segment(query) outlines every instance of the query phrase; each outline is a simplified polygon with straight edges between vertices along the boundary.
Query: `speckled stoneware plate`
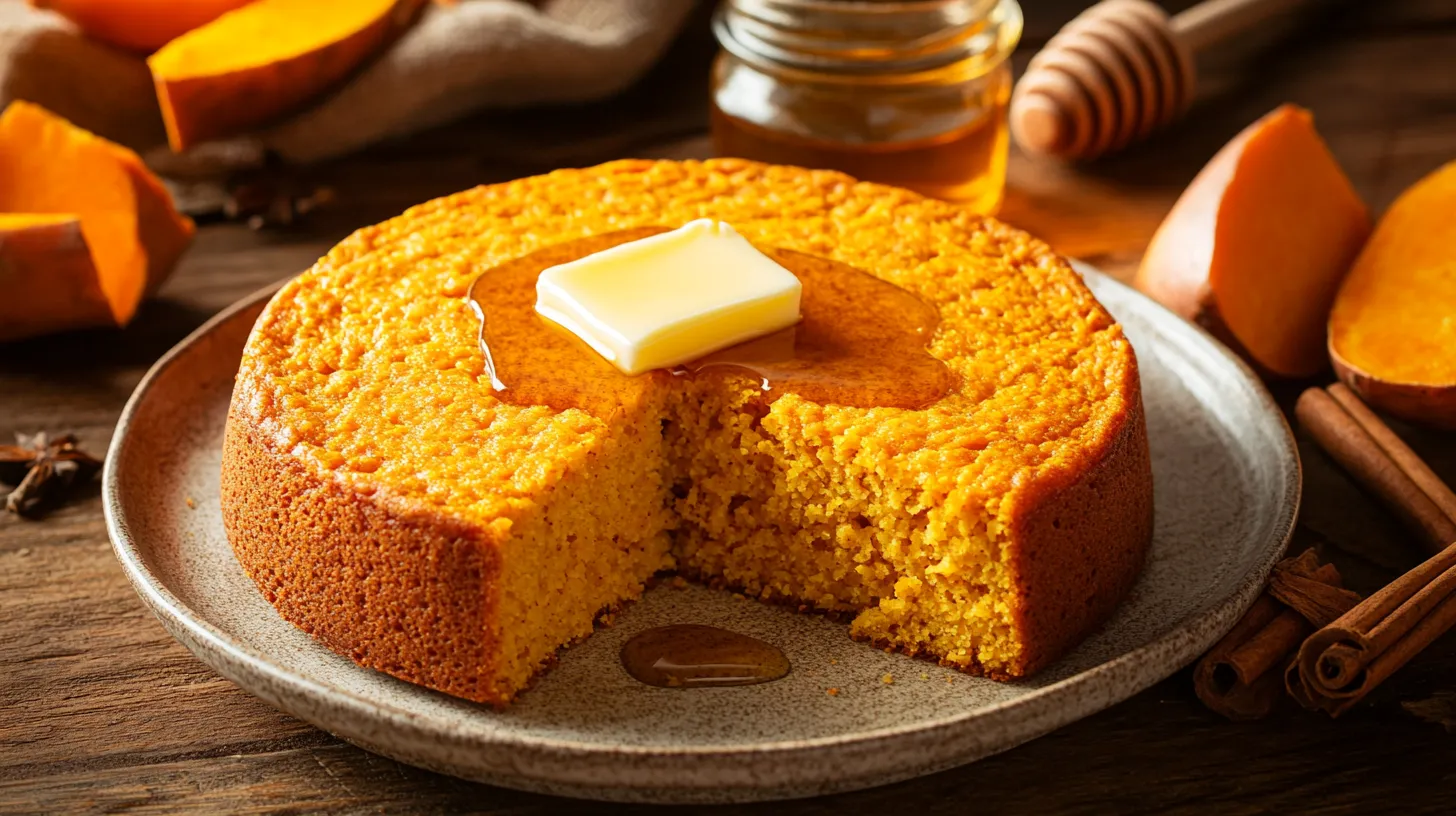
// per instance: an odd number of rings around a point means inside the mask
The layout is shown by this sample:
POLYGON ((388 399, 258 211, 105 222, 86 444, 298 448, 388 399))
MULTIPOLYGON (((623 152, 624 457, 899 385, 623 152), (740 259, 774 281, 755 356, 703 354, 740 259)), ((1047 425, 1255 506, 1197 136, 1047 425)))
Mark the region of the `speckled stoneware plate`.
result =
POLYGON ((559 664, 504 713, 435 693, 357 666, 320 646, 277 616, 233 558, 219 518, 219 466, 226 408, 244 340, 270 292, 259 293, 224 311, 162 358, 138 387, 121 418, 104 476, 106 517, 118 557, 137 591, 171 633, 214 669, 264 700, 362 747, 423 768, 515 788, 613 800, 722 802, 797 797, 871 786, 940 770, 1000 752, 1121 701, 1185 666, 1222 634, 1252 601, 1292 529, 1300 494, 1300 469, 1290 432, 1269 396, 1249 370, 1206 335, 1120 283, 1087 269, 1085 275, 1100 299, 1125 326, 1140 358, 1156 482, 1156 532, 1146 572, 1112 621, 1069 656, 1026 683, 998 684, 850 641, 845 626, 701 588, 651 590, 607 628, 563 654, 559 664), (627 677, 616 656, 624 641, 649 626, 708 622, 775 643, 792 659, 794 671, 780 682, 750 687, 679 690, 646 687, 627 677))

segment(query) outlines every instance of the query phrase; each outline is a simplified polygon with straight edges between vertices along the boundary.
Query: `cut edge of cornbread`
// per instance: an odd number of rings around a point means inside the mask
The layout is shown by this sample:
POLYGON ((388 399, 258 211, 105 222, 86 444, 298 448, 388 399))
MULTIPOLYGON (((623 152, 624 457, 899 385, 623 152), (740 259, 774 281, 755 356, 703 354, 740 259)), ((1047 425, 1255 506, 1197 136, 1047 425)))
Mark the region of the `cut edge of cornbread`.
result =
POLYGON ((733 392, 708 383, 680 390, 665 436, 677 527, 674 546, 679 572, 765 600, 824 612, 853 614, 849 632, 856 638, 1000 680, 1033 674, 1100 625, 1125 595, 1140 572, 1152 528, 1151 469, 1136 371, 1125 385, 1130 398, 1126 416, 1088 470, 1047 469, 1011 496, 1000 515, 972 500, 949 506, 916 506, 913 485, 888 485, 883 474, 856 466, 854 450, 786 444, 777 434, 796 412, 776 412, 753 401, 752 389, 733 392))
POLYGON ((660 469, 660 421, 654 404, 637 406, 629 416, 618 417, 617 433, 603 439, 598 449, 582 457, 554 486, 548 502, 535 504, 499 543, 501 570, 495 586, 501 597, 495 617, 487 624, 501 645, 501 659, 495 669, 496 680, 503 688, 522 689, 563 644, 573 643, 591 634, 599 614, 640 597, 650 577, 673 566, 669 536, 671 521, 664 506, 660 469))
POLYGON ((893 491, 847 490, 814 467, 823 449, 789 450, 772 432, 781 419, 744 389, 698 382, 669 396, 668 404, 649 404, 562 477, 549 505, 483 525, 411 508, 410 503, 312 474, 232 412, 227 427, 223 492, 228 535, 243 566, 284 618, 360 664, 461 697, 502 706, 528 685, 561 649, 591 634, 600 614, 637 600, 654 574, 670 570, 763 600, 853 616, 849 631, 854 638, 1000 680, 1026 677, 1059 656, 1105 620, 1137 579, 1152 521, 1151 495, 1140 487, 1150 470, 1143 416, 1134 377, 1129 414, 1089 471, 1047 471, 1014 496, 1002 520, 971 502, 955 508, 922 507, 907 515, 881 501, 893 491), (313 530, 309 552, 297 548, 298 530, 313 530), (390 576, 391 585, 371 584, 377 576, 390 576))

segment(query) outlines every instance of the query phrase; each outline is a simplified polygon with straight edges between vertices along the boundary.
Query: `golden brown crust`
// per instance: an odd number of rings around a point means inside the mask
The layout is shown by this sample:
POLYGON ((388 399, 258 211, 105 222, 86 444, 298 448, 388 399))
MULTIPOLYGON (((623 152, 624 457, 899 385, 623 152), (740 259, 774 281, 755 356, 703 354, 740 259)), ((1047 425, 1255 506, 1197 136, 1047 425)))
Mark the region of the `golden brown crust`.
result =
POLYGON ((1131 589, 1141 571, 1153 530, 1153 479, 1139 383, 1134 369, 1130 378, 1129 408, 1122 417, 1122 428, 1102 451, 1088 453, 1087 467, 1066 485, 1050 479, 1032 489, 1034 494, 1020 504, 1012 529, 1012 564, 1019 581, 1016 614, 1024 645, 1021 661, 1006 674, 1010 677, 1027 677, 1054 661, 1106 622, 1131 589))
POLYGON ((404 512, 344 485, 320 479, 273 445, 235 411, 230 411, 225 434, 221 488, 224 526, 239 562, 282 616, 335 651, 378 671, 474 701, 504 705, 515 691, 491 687, 489 668, 495 653, 490 622, 497 604, 492 582, 499 566, 496 551, 473 525, 430 512, 404 512))
MULTIPOLYGON (((1006 262, 1002 281, 1021 290, 1023 310, 1037 304, 1039 290, 1060 292, 1058 327, 1085 330, 1107 354, 1103 363, 1079 363, 1070 344, 1058 364, 1085 374, 1094 399, 1078 388, 1041 389, 1051 379, 1027 378, 1028 388, 997 389, 995 376, 977 379, 941 411, 915 412, 887 421, 868 412, 798 403, 776 421, 803 446, 850 434, 877 451, 885 468, 872 482, 892 490, 911 488, 930 512, 985 514, 985 499, 1008 500, 999 517, 1011 525, 1004 552, 1020 592, 1010 599, 1016 651, 1004 649, 988 670, 975 655, 955 659, 958 669, 1004 678, 1026 676, 1059 656, 1104 620, 1132 586, 1151 536, 1151 476, 1135 359, 1117 327, 1060 259, 1041 243, 997 222, 964 222, 963 214, 891 189, 855 184, 844 176, 723 161, 700 166, 628 162, 512 183, 426 204, 399 219, 354 234, 269 307, 249 348, 229 421, 223 467, 223 505, 230 538, 245 568, 285 618, 363 665, 468 699, 504 705, 518 689, 495 687, 500 607, 503 535, 524 535, 494 530, 509 491, 538 492, 553 487, 515 479, 540 470, 521 458, 509 473, 481 483, 472 503, 431 503, 391 489, 390 466, 442 480, 457 494, 456 475, 479 476, 499 455, 457 471, 433 471, 434 461, 408 459, 422 446, 401 449, 352 475, 350 453, 323 449, 330 441, 381 441, 371 430, 309 436, 299 427, 326 428, 342 419, 320 398, 301 423, 288 404, 320 397, 337 360, 306 360, 293 390, 278 388, 269 365, 310 353, 322 336, 296 344, 297 333, 318 328, 295 297, 312 296, 333 311, 332 293, 358 291, 331 278, 354 258, 394 244, 442 211, 485 213, 518 206, 538 186, 587 186, 596 179, 658 194, 642 175, 667 176, 693 201, 699 184, 809 184, 808 193, 846 195, 852 203, 903 206, 946 233, 920 237, 925 258, 913 251, 919 243, 865 233, 885 218, 842 203, 834 210, 862 246, 829 250, 818 245, 829 206, 819 201, 797 220, 775 210, 755 227, 805 251, 856 251, 885 262, 877 267, 971 323, 998 309, 965 307, 959 271, 1006 262), (997 415, 1038 426, 1028 412, 1062 428, 1062 453, 1048 460, 1040 447, 996 430, 1007 456, 986 454, 988 431, 970 428, 969 415, 995 403, 988 428, 997 429, 997 415), (900 445, 921 446, 930 436, 937 440, 915 459, 901 455, 900 445), (947 254, 974 248, 957 266, 947 254), (903 420, 904 438, 883 431, 903 420)), ((492 437, 541 442, 542 433, 525 411, 490 408, 492 437)), ((553 452, 585 435, 611 435, 603 423, 555 418, 553 436, 540 444, 553 452)), ((939 338, 947 355, 965 359, 983 349, 967 345, 965 330, 939 338)), ((400 378, 391 373, 367 392, 386 400, 400 378)), ((429 339, 447 347, 454 325, 443 320, 429 339)), ((464 435, 453 443, 477 450, 483 437, 464 435)), ((667 207, 655 196, 641 206, 667 207)), ((741 195, 721 206, 740 206, 741 195)))

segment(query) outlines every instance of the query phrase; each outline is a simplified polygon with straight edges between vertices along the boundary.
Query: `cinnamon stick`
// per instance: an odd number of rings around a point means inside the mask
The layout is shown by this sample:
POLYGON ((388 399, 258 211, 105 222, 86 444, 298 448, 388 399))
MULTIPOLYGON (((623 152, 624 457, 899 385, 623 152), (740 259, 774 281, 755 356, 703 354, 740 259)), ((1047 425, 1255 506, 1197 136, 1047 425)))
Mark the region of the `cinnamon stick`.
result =
POLYGON ((1320 565, 1312 549, 1295 558, 1287 558, 1276 565, 1268 588, 1229 633, 1199 662, 1194 675, 1196 693, 1209 708, 1232 720, 1260 719, 1271 711, 1284 691, 1284 667, 1293 657, 1301 641, 1311 632, 1337 618, 1359 600, 1357 595, 1339 587, 1340 575, 1332 565, 1320 565))
POLYGON ((1313 388, 1302 394, 1295 412, 1319 443, 1359 480, 1387 501, 1432 543, 1439 543, 1436 554, 1310 636, 1301 646, 1296 660, 1286 668, 1286 689, 1303 705, 1338 717, 1456 623, 1456 496, 1352 391, 1336 385, 1328 393, 1313 388))
POLYGON ((1286 686, 1302 704, 1338 717, 1456 623, 1456 543, 1443 551, 1380 590, 1304 642, 1294 663, 1287 669, 1286 686))
MULTIPOLYGON (((1300 423, 1323 449, 1353 476, 1404 519, 1434 553, 1456 539, 1456 518, 1447 514, 1416 481, 1329 392, 1317 387, 1305 391, 1297 401, 1295 413, 1300 423)), ((1368 421, 1393 438, 1394 434, 1367 408, 1368 421)), ((1429 479, 1440 482, 1434 473, 1430 473, 1429 479)), ((1427 473, 1430 469, 1422 463, 1420 467, 1427 473)), ((1359 402, 1351 392, 1347 398, 1359 402)), ((1408 458, 1419 461, 1411 451, 1408 458)))
POLYGON ((1276 705, 1280 689, 1278 683, 1271 683, 1268 675, 1256 676, 1231 661, 1231 655, 1267 626, 1285 610, 1268 592, 1260 595, 1244 616, 1198 663, 1194 672, 1194 690, 1201 701, 1210 709, 1231 720, 1254 720, 1267 715, 1276 705))
POLYGON ((1350 389, 1342 383, 1336 383, 1328 387, 1327 392, 1351 416, 1382 450, 1449 519, 1456 523, 1456 493, 1398 436, 1350 389))

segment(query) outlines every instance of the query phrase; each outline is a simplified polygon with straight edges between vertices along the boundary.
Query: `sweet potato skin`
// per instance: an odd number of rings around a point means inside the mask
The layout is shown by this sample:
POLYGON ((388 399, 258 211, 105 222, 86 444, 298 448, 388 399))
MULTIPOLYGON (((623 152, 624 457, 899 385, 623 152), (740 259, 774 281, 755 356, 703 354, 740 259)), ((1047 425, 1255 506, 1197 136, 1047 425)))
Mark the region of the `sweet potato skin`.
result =
POLYGON ((99 278, 77 218, 17 216, 0 216, 0 343, 68 329, 115 326, 113 311, 99 284, 99 278))
POLYGON ((1424 426, 1456 431, 1456 385, 1430 385, 1394 382, 1383 379, 1362 370, 1342 358, 1332 342, 1329 351, 1336 375, 1368 404, 1395 417, 1424 426))
POLYGON ((1368 212, 1314 130, 1309 112, 1286 104, 1250 125, 1220 150, 1185 190, 1153 237, 1137 274, 1138 287, 1179 315, 1202 326, 1239 353, 1266 377, 1305 377, 1327 368, 1323 328, 1339 282, 1370 232, 1368 212), (1307 212, 1284 205, 1301 197, 1318 203, 1307 212))

